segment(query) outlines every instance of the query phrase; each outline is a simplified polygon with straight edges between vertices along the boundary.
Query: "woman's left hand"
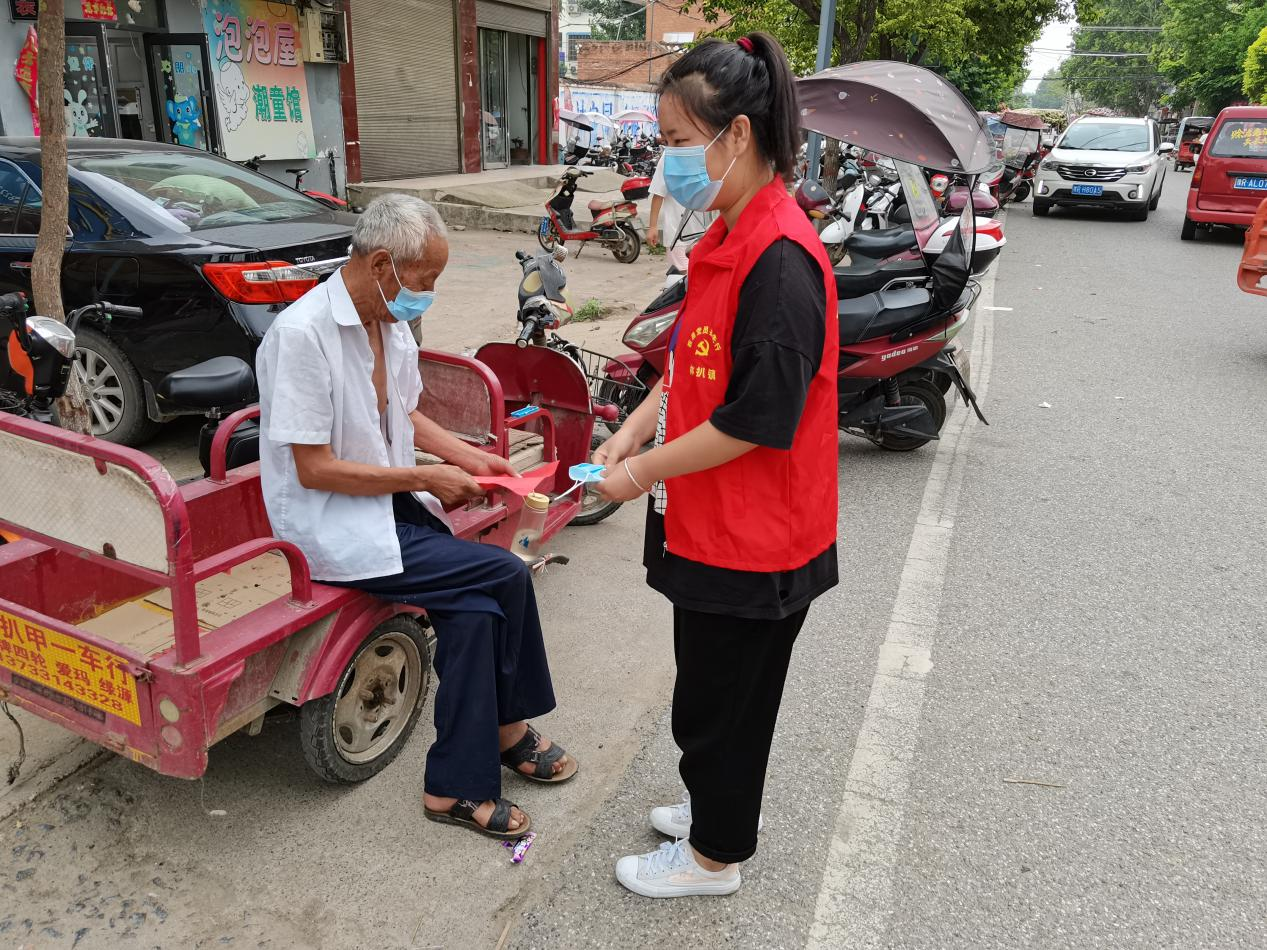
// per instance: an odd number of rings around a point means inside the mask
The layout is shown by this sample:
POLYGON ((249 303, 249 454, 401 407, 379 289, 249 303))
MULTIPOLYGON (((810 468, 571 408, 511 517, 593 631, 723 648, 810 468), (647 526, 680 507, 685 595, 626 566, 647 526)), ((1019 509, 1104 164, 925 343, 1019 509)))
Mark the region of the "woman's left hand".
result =
POLYGON ((632 501, 647 493, 646 491, 635 484, 626 470, 625 464, 621 462, 606 469, 604 479, 595 485, 596 490, 607 500, 621 502, 632 501))

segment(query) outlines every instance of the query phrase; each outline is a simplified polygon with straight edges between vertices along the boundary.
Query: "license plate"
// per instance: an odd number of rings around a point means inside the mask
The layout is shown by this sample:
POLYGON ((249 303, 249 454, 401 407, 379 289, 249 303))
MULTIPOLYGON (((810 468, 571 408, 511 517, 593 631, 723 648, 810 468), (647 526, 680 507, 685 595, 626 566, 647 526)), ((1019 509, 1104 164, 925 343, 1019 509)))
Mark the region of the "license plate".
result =
POLYGON ((1103 195, 1103 185, 1074 184, 1072 188, 1072 194, 1076 196, 1091 196, 1098 197, 1103 195))
POLYGON ((40 684, 72 702, 62 703, 76 709, 78 703, 87 707, 86 714, 103 720, 101 713, 108 713, 137 725, 141 725, 135 677, 126 669, 128 661, 94 645, 0 610, 0 665, 23 679, 40 684))
POLYGON ((550 226, 550 222, 548 218, 542 218, 539 228, 539 233, 544 236, 548 233, 550 226))
POLYGON ((1233 181, 1233 188, 1243 190, 1267 190, 1267 177, 1249 176, 1236 176, 1233 181))

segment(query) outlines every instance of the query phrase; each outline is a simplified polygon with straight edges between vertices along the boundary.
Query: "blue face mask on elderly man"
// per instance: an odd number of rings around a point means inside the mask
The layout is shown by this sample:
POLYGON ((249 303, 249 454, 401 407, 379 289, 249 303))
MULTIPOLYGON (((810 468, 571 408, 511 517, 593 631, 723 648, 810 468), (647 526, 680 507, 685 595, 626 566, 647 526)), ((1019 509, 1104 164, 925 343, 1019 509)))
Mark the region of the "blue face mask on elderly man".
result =
POLYGON ((396 321, 405 322, 420 318, 435 301, 435 291, 415 291, 404 286, 395 267, 394 258, 389 258, 399 289, 394 299, 389 301, 382 290, 381 283, 377 285, 388 311, 396 321))

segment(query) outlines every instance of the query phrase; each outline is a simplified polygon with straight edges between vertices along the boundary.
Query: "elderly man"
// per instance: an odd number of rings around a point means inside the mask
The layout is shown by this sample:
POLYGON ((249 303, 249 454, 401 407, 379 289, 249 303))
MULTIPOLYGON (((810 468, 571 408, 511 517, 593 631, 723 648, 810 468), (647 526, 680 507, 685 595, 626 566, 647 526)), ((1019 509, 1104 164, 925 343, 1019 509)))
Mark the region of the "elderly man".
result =
POLYGON ((264 338, 257 357, 261 412, 261 482, 274 534, 301 547, 317 580, 362 589, 383 599, 425 607, 437 632, 435 718, 437 736, 427 756, 424 803, 428 819, 463 825, 493 837, 514 838, 527 832, 531 819, 500 795, 501 765, 540 782, 564 782, 577 772, 577 762, 525 722, 553 710, 555 703, 533 588, 527 567, 515 554, 452 537, 442 510, 482 494, 472 475, 515 474, 507 462, 458 439, 417 410, 422 388, 416 345, 406 323, 421 316, 435 299, 435 285, 448 260, 446 228, 431 205, 411 196, 390 195, 374 200, 357 221, 349 263, 278 316, 264 338), (415 447, 444 459, 446 464, 415 466, 415 447))

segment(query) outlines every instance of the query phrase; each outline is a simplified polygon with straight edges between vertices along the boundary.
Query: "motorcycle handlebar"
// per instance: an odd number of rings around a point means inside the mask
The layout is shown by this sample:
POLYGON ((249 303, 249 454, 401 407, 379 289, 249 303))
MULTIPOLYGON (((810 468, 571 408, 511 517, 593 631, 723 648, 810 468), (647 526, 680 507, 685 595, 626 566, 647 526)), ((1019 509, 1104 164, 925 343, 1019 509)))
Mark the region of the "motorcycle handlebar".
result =
POLYGON ((26 296, 19 292, 0 295, 0 313, 12 325, 15 330, 20 330, 26 310, 26 296))
POLYGON ((516 341, 517 348, 526 348, 532 337, 537 331, 537 318, 533 317, 529 317, 524 320, 524 325, 516 341))

